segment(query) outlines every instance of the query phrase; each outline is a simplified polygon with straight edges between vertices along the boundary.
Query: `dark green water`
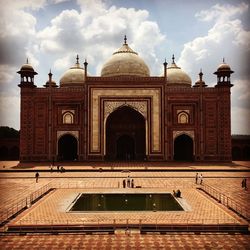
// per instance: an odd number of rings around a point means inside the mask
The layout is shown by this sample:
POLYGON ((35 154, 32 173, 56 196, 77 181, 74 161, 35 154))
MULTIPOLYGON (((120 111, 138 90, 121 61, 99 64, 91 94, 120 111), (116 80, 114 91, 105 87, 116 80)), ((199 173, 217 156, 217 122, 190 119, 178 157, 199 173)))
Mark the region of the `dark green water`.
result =
POLYGON ((70 211, 80 211, 78 212, 85 211, 183 211, 183 209, 171 194, 167 193, 165 194, 80 194, 77 200, 71 208, 70 211))

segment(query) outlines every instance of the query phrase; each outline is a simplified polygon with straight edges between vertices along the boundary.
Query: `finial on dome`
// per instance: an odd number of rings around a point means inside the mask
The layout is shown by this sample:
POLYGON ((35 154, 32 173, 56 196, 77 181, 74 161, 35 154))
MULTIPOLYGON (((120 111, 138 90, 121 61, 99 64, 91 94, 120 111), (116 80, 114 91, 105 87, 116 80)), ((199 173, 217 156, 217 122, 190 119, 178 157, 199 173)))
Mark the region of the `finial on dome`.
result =
POLYGON ((165 66, 166 65, 167 65, 166 57, 163 64, 165 66))
POLYGON ((85 57, 84 65, 87 66, 88 64, 87 59, 85 57))
POLYGON ((199 78, 200 76, 200 82, 202 82, 203 72, 202 74, 202 69, 200 69, 199 78))
POLYGON ((52 81, 52 76, 53 74, 51 72, 51 68, 48 75, 49 75, 49 80, 50 86, 52 81))
POLYGON ((172 58, 172 63, 175 64, 175 57, 173 53, 172 58))
POLYGON ((225 58, 223 56, 223 63, 225 63, 225 58))
POLYGON ((76 60, 76 64, 79 64, 79 57, 77 53, 76 60))
POLYGON ((124 43, 126 46, 127 42, 127 38, 125 34, 124 39, 124 43))
POLYGON ((29 64, 28 59, 28 58, 27 56, 26 63, 29 64))

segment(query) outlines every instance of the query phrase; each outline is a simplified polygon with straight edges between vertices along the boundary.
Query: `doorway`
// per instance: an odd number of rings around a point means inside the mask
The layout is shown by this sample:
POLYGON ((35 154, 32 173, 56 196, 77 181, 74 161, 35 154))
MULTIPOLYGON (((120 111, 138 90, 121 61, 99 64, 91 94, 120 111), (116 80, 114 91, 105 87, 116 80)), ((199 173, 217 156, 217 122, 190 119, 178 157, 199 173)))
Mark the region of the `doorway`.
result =
POLYGON ((174 142, 174 160, 179 161, 193 161, 193 141, 191 137, 187 135, 184 134, 177 137, 174 142))
POLYGON ((60 137, 60 139, 58 141, 58 160, 63 161, 72 161, 77 160, 78 156, 77 151, 77 139, 73 136, 69 134, 67 134, 60 137))
POLYGON ((106 158, 109 160, 143 160, 145 157, 146 146, 145 145, 145 137, 146 133, 145 124, 145 120, 142 114, 132 108, 128 106, 122 106, 109 115, 106 122, 106 158))

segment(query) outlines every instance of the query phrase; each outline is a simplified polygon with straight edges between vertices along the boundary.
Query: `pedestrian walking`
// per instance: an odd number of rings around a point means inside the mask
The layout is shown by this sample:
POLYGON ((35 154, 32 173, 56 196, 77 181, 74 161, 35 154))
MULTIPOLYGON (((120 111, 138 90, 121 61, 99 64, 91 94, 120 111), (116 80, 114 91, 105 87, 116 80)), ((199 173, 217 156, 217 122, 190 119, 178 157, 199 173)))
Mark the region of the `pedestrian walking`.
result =
POLYGON ((126 188, 126 181, 127 180, 123 179, 123 188, 126 188))
POLYGON ((127 187, 130 188, 130 184, 131 180, 130 182, 130 176, 128 174, 127 181, 127 187))
POLYGON ((37 171, 35 175, 36 183, 38 183, 39 175, 39 173, 37 171))
POLYGON ((203 177, 201 173, 200 175, 200 185, 202 185, 203 181, 203 177))
POLYGON ((131 182, 131 188, 134 188, 134 179, 132 179, 131 182))
POLYGON ((247 179, 245 178, 243 178, 242 183, 242 189, 243 187, 246 191, 247 189, 247 179))
POLYGON ((197 172, 195 178, 195 183, 198 184, 198 178, 199 176, 197 172))

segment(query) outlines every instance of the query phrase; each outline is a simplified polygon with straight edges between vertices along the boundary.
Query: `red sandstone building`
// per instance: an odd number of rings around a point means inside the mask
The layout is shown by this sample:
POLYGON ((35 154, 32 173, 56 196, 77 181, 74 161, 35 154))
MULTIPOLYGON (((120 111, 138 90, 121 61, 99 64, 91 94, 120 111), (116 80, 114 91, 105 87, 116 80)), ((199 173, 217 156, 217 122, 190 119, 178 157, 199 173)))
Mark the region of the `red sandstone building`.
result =
POLYGON ((164 76, 151 76, 148 66, 128 45, 125 38, 124 43, 103 66, 100 76, 88 76, 87 71, 87 61, 82 68, 77 55, 76 64, 63 74, 59 86, 51 79, 53 74, 49 73, 49 79, 43 87, 36 87, 34 80, 36 73, 30 64, 24 64, 18 72, 21 77, 20 87, 21 91, 21 121, 20 144, 20 161, 32 161, 75 160, 82 161, 101 160, 122 160, 171 161, 175 160, 198 161, 231 161, 230 89, 232 85, 230 81, 230 76, 233 72, 228 64, 223 62, 214 74, 218 77, 215 87, 207 87, 202 78, 203 74, 200 72, 198 81, 193 85, 190 78, 175 62, 173 56, 172 63, 168 68, 165 61, 164 66, 164 76))

